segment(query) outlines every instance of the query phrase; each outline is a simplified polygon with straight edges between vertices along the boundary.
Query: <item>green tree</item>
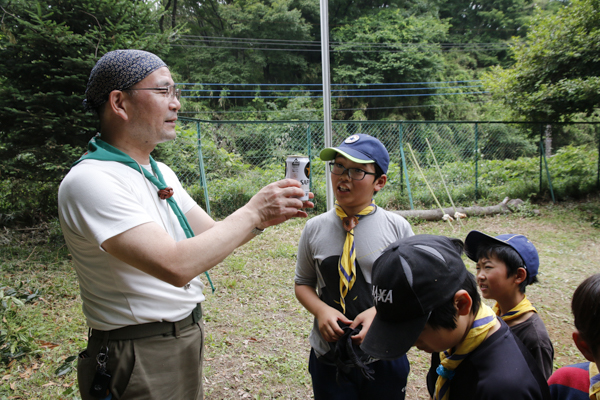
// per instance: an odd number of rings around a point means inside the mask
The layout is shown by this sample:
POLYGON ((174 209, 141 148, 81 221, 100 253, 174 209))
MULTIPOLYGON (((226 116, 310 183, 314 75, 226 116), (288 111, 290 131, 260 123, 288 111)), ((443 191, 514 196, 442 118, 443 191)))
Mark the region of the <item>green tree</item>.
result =
MULTIPOLYGON (((444 62, 439 44, 445 37, 449 26, 435 16, 427 14, 420 16, 411 15, 407 16, 399 9, 382 9, 377 14, 361 17, 352 24, 334 28, 332 32, 333 41, 343 43, 334 47, 332 54, 332 81, 347 84, 358 84, 396 82, 422 82, 435 81, 437 76, 442 72, 444 62)), ((339 99, 337 104, 344 107, 351 106, 376 107, 382 105, 410 105, 423 104, 426 100, 421 96, 405 97, 378 97, 385 94, 385 91, 362 92, 354 91, 349 87, 348 97, 339 99), (357 99, 349 97, 359 95, 372 95, 357 99)), ((400 93, 418 95, 425 92, 403 91, 400 93)), ((396 89, 393 93, 399 93, 396 89)))
POLYGON ((162 12, 155 1, 103 0, 14 0, 0 2, 2 15, 0 45, 3 54, 0 58, 0 81, 4 81, 0 89, 0 161, 3 167, 0 177, 0 214, 17 213, 54 213, 56 209, 55 193, 58 184, 85 144, 96 131, 97 119, 83 111, 82 103, 89 73, 99 57, 111 50, 126 48, 144 49, 163 55, 169 50, 169 37, 174 33, 171 29, 159 34, 157 23, 162 12))
POLYGON ((519 117, 534 121, 557 121, 568 120, 578 113, 591 114, 600 104, 600 0, 573 0, 570 4, 560 9, 556 15, 548 16, 538 15, 524 41, 513 40, 515 63, 511 68, 494 67, 485 76, 485 83, 495 98, 501 100, 519 117))
POLYGON ((505 64, 510 63, 510 53, 509 48, 505 46, 505 42, 515 35, 521 37, 526 34, 529 23, 533 13, 533 6, 534 0, 448 0, 440 5, 440 18, 448 20, 452 26, 450 30, 450 42, 455 44, 466 44, 465 48, 468 49, 480 67, 495 65, 499 63, 505 64), (473 45, 476 43, 480 43, 485 45, 473 45))
POLYGON ((187 95, 210 96, 219 96, 219 99, 195 101, 192 105, 189 101, 185 107, 200 109, 242 109, 249 105, 258 109, 264 108, 264 103, 255 101, 252 97, 261 95, 257 87, 235 86, 240 83, 297 83, 302 81, 308 73, 308 63, 303 53, 296 51, 276 51, 268 49, 285 47, 277 41, 284 40, 295 40, 306 41, 311 40, 310 27, 304 20, 300 10, 291 7, 291 0, 241 0, 233 2, 210 1, 201 4, 191 1, 179 3, 185 15, 179 18, 187 20, 187 32, 175 43, 168 59, 170 64, 180 73, 179 78, 185 82, 228 83, 232 85, 196 87, 197 93, 188 92, 187 95), (240 96, 251 96, 247 99, 231 99, 227 97, 233 94, 240 96), (233 90, 245 90, 245 92, 233 92, 233 90), (200 92, 200 90, 213 90, 209 92, 200 92))

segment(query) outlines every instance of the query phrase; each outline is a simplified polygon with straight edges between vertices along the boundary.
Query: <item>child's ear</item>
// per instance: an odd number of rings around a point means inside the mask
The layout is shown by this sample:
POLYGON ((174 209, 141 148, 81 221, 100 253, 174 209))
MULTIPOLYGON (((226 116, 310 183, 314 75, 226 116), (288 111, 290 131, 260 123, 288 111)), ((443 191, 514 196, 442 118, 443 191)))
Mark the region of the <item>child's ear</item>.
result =
POLYGON ((473 304, 472 299, 466 290, 462 289, 455 293, 454 300, 454 304, 457 309, 459 316, 463 315, 467 315, 471 312, 472 304, 473 304))
POLYGON ((377 192, 381 190, 385 185, 387 181, 387 176, 384 174, 383 173, 374 183, 374 191, 377 192))
POLYGON ((526 280, 527 278, 527 272, 524 268, 520 267, 521 268, 518 268, 515 274, 515 283, 520 284, 526 280))
POLYGON ((580 333, 577 330, 573 332, 572 336, 575 344, 579 350, 582 354, 588 361, 595 362, 593 352, 588 344, 582 337, 580 333))

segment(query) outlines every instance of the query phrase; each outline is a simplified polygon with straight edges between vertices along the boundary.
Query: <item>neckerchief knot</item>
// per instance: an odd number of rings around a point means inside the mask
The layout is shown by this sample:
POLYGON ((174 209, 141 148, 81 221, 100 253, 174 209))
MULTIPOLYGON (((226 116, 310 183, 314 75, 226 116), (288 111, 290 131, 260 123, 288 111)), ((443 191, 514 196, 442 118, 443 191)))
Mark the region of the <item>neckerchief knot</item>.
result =
POLYGON ((165 200, 170 198, 173 196, 174 192, 173 188, 169 187, 164 188, 166 189, 162 189, 158 191, 158 196, 163 200, 165 200))

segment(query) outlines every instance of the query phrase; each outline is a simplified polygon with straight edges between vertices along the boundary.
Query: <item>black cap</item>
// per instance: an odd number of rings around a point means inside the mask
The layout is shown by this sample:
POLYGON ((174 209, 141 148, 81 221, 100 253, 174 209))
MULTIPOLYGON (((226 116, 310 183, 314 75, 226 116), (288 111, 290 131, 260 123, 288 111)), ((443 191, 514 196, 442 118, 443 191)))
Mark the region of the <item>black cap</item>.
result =
POLYGON ((467 270, 461 256, 461 251, 453 240, 444 236, 426 235, 416 235, 408 238, 401 239, 390 245, 374 263, 372 277, 374 302, 377 313, 361 346, 362 350, 374 357, 381 359, 393 359, 403 356, 414 344, 423 330, 432 311, 452 298, 461 287, 467 276, 467 270))

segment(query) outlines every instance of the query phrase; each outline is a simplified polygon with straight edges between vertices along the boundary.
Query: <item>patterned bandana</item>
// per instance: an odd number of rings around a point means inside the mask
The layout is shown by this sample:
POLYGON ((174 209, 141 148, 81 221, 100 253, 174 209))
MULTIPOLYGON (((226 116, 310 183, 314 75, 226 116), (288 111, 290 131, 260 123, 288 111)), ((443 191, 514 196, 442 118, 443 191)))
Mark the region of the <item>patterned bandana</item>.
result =
POLYGON ((589 396, 590 400, 600 400, 600 374, 597 366, 595 362, 589 362, 589 373, 590 381, 589 396))
POLYGON ((527 298, 526 294, 522 301, 518 304, 512 309, 506 313, 500 316, 500 310, 497 302, 493 307, 493 311, 505 321, 509 321, 517 318, 523 314, 528 312, 533 311, 537 313, 536 309, 527 298))
POLYGON ((97 62, 90 75, 85 94, 87 98, 82 102, 86 111, 90 111, 96 109, 107 101, 109 93, 115 90, 121 90, 126 89, 145 78, 159 68, 167 66, 157 55, 141 50, 115 50, 106 54, 97 62))
POLYGON ((484 341, 489 330, 495 326, 496 320, 496 316, 490 307, 482 303, 471 328, 465 338, 455 349, 451 354, 451 349, 440 353, 440 357, 441 363, 436 370, 439 375, 436 382, 435 389, 434 400, 445 400, 449 399, 449 394, 450 380, 453 378, 455 369, 459 366, 462 361, 484 341))
POLYGON ((356 257, 354 243, 354 228, 358 223, 360 218, 372 213, 377 207, 372 199, 371 204, 362 210, 356 216, 348 216, 337 202, 335 202, 336 210, 336 215, 341 218, 344 228, 347 232, 342 252, 338 266, 340 278, 340 302, 344 315, 346 311, 345 297, 353 285, 356 279, 356 257))

